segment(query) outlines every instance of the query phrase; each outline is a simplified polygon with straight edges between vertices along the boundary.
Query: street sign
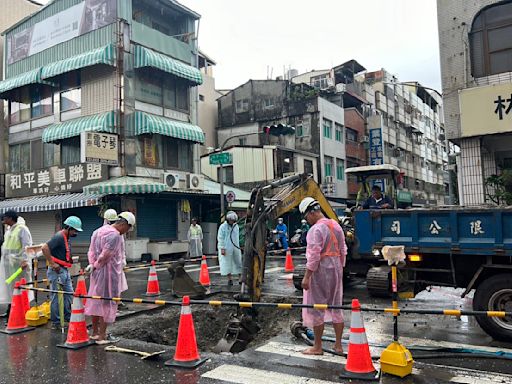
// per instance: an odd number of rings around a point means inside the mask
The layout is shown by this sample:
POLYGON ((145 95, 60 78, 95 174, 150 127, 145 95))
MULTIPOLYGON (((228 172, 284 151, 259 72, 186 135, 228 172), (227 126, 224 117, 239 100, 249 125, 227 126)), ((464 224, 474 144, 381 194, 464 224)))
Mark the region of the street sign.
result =
POLYGON ((234 191, 229 190, 231 191, 226 192, 226 201, 231 204, 232 203, 235 201, 236 197, 234 191))
POLYGON ((221 152, 219 153, 210 154, 209 157, 209 161, 210 165, 218 165, 231 164, 232 162, 232 157, 231 153, 227 152, 221 152))

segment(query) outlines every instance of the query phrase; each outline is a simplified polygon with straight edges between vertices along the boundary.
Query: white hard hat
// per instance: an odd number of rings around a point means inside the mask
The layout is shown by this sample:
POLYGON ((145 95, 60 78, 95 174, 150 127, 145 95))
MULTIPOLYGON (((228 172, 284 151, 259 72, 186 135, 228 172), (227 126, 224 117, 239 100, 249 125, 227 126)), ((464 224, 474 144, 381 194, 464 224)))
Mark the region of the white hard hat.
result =
POLYGON ((226 220, 230 220, 237 221, 238 219, 238 218, 237 214, 233 211, 228 211, 230 212, 227 212, 226 216, 226 220))
POLYGON ((278 218, 278 222, 283 222, 284 221, 283 218, 279 217, 281 218, 278 218))
POLYGON ((308 210, 308 209, 315 205, 316 205, 320 204, 314 198, 310 197, 307 197, 303 199, 299 205, 299 211, 303 216, 308 210))
POLYGON ((116 210, 112 209, 107 209, 104 213, 103 218, 108 221, 113 222, 111 221, 116 221, 118 217, 116 210))
POLYGON ((129 225, 134 226, 136 221, 135 216, 134 214, 128 211, 126 211, 119 214, 118 218, 122 218, 122 219, 126 220, 129 225))

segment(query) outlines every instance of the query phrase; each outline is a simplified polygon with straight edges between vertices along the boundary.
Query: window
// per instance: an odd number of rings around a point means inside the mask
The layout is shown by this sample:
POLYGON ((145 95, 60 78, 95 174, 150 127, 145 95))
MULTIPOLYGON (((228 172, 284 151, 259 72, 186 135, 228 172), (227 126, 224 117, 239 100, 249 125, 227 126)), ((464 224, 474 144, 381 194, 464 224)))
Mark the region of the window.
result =
POLYGON ((246 146, 247 144, 247 138, 245 137, 241 138, 239 138, 239 145, 242 146, 246 146))
POLYGON ((312 77, 310 81, 310 85, 317 89, 325 89, 329 87, 328 77, 328 73, 323 75, 319 75, 319 76, 312 77))
POLYGON ((323 119, 323 136, 328 139, 332 139, 332 121, 325 119, 323 119))
POLYGON ((204 95, 199 94, 199 101, 203 101, 203 103, 205 99, 204 95))
POLYGON ((332 176, 332 168, 333 162, 332 157, 325 156, 324 159, 324 169, 325 177, 332 176))
POLYGON ((147 69, 137 70, 135 85, 135 99, 150 104, 162 107, 176 110, 189 111, 190 102, 189 97, 189 85, 187 81, 172 76, 162 75, 153 70, 147 69))
POLYGON ((309 174, 307 175, 312 175, 314 174, 313 167, 313 161, 304 159, 304 173, 309 174))
POLYGON ((358 142, 358 133, 357 131, 347 127, 345 129, 346 136, 345 134, 346 138, 347 141, 358 142))
POLYGON ((345 165, 344 160, 340 159, 336 159, 336 176, 337 180, 342 181, 344 180, 345 165))
POLYGON ((262 101, 263 106, 263 109, 270 109, 274 108, 274 103, 272 98, 267 98, 262 101))
POLYGON ((76 136, 68 139, 63 140, 61 143, 61 164, 64 165, 72 164, 80 162, 80 136, 76 136))
POLYGON ((137 164, 154 168, 174 169, 193 172, 193 143, 187 141, 165 136, 155 134, 153 135, 145 135, 139 136, 137 152, 137 164))
POLYGON ((51 87, 41 86, 33 89, 32 94, 32 118, 36 118, 53 114, 53 93, 51 87))
POLYGON ((176 94, 177 102, 176 102, 178 110, 188 111, 189 109, 189 88, 188 83, 179 79, 176 79, 176 94))
POLYGON ((343 141, 343 126, 339 124, 336 123, 335 126, 335 140, 342 143, 343 141))
POLYGON ((80 84, 81 86, 80 71, 75 71, 66 74, 62 76, 61 83, 60 106, 61 112, 78 109, 81 108, 81 91, 80 84))
POLYGON ((50 143, 43 143, 43 168, 52 167, 50 166, 58 165, 56 161, 57 157, 55 156, 56 144, 50 143))
POLYGON ((236 113, 241 113, 248 112, 249 110, 249 103, 248 99, 241 99, 236 101, 236 105, 235 110, 236 108, 236 113))
POLYGON ((31 146, 30 141, 26 143, 18 144, 10 146, 9 151, 9 155, 10 171, 13 173, 26 171, 30 170, 30 152, 31 146))
POLYGON ((10 101, 10 125, 16 124, 30 120, 31 114, 30 108, 31 104, 31 100, 30 91, 28 87, 23 87, 19 92, 16 99, 19 101, 10 101))
POLYGON ((218 167, 217 170, 217 174, 218 180, 220 180, 220 176, 221 168, 223 171, 223 182, 229 184, 234 184, 234 177, 233 170, 233 166, 225 166, 222 168, 218 167))
POLYGON ((302 123, 302 119, 300 122, 296 122, 295 126, 296 130, 296 137, 302 137, 304 136, 304 132, 302 123))
POLYGON ((485 8, 475 17, 469 34, 472 71, 473 77, 481 77, 505 72, 512 71, 512 39, 509 38, 512 34, 512 2, 508 1, 493 5, 485 8))

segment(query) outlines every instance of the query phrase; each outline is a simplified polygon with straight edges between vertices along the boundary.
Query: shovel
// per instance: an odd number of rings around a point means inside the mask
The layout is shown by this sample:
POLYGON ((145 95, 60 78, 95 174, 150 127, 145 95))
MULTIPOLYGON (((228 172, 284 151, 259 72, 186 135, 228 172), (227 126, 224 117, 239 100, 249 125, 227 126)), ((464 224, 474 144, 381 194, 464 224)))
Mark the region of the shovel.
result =
POLYGON ((114 352, 120 352, 131 353, 136 354, 141 356, 141 360, 150 359, 162 354, 166 352, 166 351, 148 352, 139 351, 123 348, 115 346, 109 346, 105 347, 106 352, 107 351, 114 352))

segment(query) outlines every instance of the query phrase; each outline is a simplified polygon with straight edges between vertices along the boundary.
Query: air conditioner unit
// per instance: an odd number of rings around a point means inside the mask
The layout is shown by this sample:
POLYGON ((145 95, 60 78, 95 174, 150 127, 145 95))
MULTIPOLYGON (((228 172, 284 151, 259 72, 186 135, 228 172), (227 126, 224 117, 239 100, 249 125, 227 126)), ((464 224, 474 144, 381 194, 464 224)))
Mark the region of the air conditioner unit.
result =
POLYGON ((204 190, 204 176, 199 174, 187 174, 187 187, 188 189, 197 190, 204 190))
POLYGON ((325 178, 325 182, 326 184, 330 184, 334 183, 334 177, 332 176, 326 176, 325 178))
POLYGON ((346 91, 346 84, 342 83, 339 83, 335 85, 335 88, 337 93, 341 93, 346 91))
POLYGON ((369 141, 369 136, 365 136, 367 135, 363 136, 362 136, 360 141, 362 142, 360 143, 368 143, 369 141))
POLYGON ((171 172, 169 173, 164 173, 163 176, 163 183, 167 185, 170 188, 175 189, 179 189, 180 173, 171 172))

